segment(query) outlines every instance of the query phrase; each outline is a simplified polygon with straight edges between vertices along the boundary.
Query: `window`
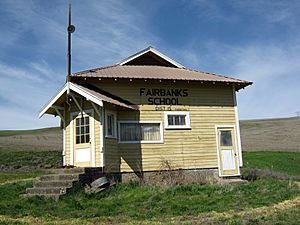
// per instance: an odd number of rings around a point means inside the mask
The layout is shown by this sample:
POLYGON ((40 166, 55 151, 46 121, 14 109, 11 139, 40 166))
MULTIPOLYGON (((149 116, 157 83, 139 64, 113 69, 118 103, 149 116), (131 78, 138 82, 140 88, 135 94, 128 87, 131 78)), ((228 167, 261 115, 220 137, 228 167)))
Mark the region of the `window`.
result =
POLYGON ((168 129, 190 129, 190 119, 189 112, 181 112, 179 111, 175 112, 169 111, 171 112, 165 112, 165 128, 168 129))
POLYGON ((220 139, 220 145, 223 146, 232 146, 232 138, 231 131, 229 130, 227 131, 221 131, 220 134, 221 138, 220 139))
POLYGON ((116 113, 109 111, 106 114, 106 137, 111 137, 115 138, 116 136, 116 113))
POLYGON ((90 141, 90 134, 89 117, 87 116, 81 116, 77 118, 76 119, 76 144, 80 144, 89 143, 90 141))
POLYGON ((120 121, 119 124, 119 142, 122 143, 163 143, 162 123, 161 122, 151 121, 142 122, 134 121, 120 121))

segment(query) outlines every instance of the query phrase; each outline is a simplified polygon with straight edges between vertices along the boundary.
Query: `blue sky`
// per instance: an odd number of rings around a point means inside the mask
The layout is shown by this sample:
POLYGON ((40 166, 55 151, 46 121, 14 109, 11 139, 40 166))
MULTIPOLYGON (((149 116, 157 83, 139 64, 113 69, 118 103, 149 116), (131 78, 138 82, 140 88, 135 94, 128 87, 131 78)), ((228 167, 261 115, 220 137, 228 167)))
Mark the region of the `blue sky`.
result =
MULTIPOLYGON (((283 117, 296 116, 295 112, 300 110, 300 28, 300 1, 289 1, 263 0, 259 1, 237 0, 220 1, 208 0, 152 0, 146 1, 132 0, 80 1, 72 0, 73 22, 77 29, 73 35, 72 72, 113 64, 150 45, 187 67, 200 70, 228 75, 252 81, 254 85, 238 92, 239 115, 241 119, 283 117)), ((36 118, 40 109, 57 91, 64 83, 66 74, 67 24, 68 1, 0 0, 0 129, 22 129, 55 126, 59 125, 59 119, 52 116, 46 116, 41 119, 36 118)))

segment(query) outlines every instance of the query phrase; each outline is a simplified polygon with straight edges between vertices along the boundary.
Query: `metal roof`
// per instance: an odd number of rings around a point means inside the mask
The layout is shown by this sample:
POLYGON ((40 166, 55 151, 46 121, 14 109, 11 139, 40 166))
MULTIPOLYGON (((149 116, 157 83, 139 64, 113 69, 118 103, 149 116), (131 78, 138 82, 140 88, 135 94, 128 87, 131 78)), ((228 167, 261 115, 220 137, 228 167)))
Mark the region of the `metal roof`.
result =
POLYGON ((119 78, 142 79, 148 79, 171 80, 176 80, 199 81, 204 81, 232 83, 237 83, 245 87, 252 84, 252 82, 247 81, 234 78, 222 75, 193 70, 185 68, 178 68, 159 66, 155 66, 125 65, 112 65, 114 66, 103 67, 80 72, 75 73, 71 76, 76 77, 86 77, 109 78, 119 78))

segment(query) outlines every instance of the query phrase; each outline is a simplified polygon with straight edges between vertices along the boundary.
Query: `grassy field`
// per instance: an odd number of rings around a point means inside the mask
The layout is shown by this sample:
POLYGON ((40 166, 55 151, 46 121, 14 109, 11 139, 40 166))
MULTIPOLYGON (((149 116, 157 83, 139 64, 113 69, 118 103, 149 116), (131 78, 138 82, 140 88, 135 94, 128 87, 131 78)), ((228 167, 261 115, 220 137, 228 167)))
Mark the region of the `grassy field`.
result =
POLYGON ((10 151, 6 152, 0 151, 0 165, 2 170, 10 170, 8 171, 17 170, 29 170, 45 168, 50 168, 61 167, 62 165, 62 157, 61 152, 56 151, 52 151, 44 152, 46 151, 38 152, 34 152, 16 151, 18 152, 10 151))
MULTIPOLYGON (((299 224, 300 218, 300 182, 294 179, 292 183, 288 180, 282 180, 264 176, 253 182, 247 184, 225 185, 203 185, 193 184, 165 187, 146 186, 136 183, 120 184, 103 193, 93 194, 85 194, 80 184, 58 202, 39 198, 27 199, 18 198, 27 188, 32 186, 33 178, 42 174, 41 169, 61 166, 61 155, 62 143, 61 132, 59 128, 48 128, 28 131, 0 131, 0 193, 0 224, 119 224, 271 224, 299 224)), ((300 118, 291 118, 289 119, 259 120, 253 121, 241 121, 241 128, 243 149, 248 151, 243 153, 244 167, 248 169, 255 169, 270 170, 292 176, 300 176, 300 149, 299 145, 300 127, 300 118)))
POLYGON ((251 168, 268 169, 277 172, 285 173, 289 175, 296 176, 300 176, 300 152, 244 152, 243 154, 244 166, 246 168, 251 168))
POLYGON ((294 117, 290 118, 276 119, 254 120, 240 121, 241 133, 242 146, 244 151, 296 151, 300 152, 300 117, 294 117))
POLYGON ((157 221, 164 222, 170 222, 172 219, 176 223, 185 216, 188 221, 202 216, 212 214, 213 218, 207 217, 207 221, 212 220, 219 221, 221 225, 225 221, 241 221, 245 220, 242 214, 238 214, 229 220, 220 216, 230 212, 245 212, 256 209, 264 209, 263 207, 272 207, 284 201, 295 201, 300 195, 300 189, 293 185, 289 185, 288 181, 277 180, 270 178, 265 178, 248 184, 232 185, 199 185, 193 184, 170 187, 163 187, 144 186, 137 183, 125 184, 121 184, 114 187, 103 193, 89 195, 84 193, 83 189, 79 185, 74 189, 58 203, 52 200, 45 200, 40 198, 26 199, 20 199, 19 194, 23 193, 26 187, 30 187, 32 182, 21 182, 13 184, 8 184, 0 185, 0 213, 6 222, 13 218, 22 218, 26 217, 35 218, 36 221, 47 221, 47 219, 58 223, 62 221, 68 222, 77 221, 77 224, 82 224, 94 221, 103 221, 115 223, 123 222, 131 224, 134 220, 137 223, 148 221, 151 222, 157 221))

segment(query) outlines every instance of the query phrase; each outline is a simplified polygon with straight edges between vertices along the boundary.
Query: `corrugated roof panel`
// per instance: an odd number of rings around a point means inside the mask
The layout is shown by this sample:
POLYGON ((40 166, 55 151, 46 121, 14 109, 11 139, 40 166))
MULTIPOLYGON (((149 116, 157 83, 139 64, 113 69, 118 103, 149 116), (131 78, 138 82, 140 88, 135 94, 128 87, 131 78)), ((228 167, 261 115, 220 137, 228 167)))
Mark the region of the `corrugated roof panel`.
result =
POLYGON ((240 83, 246 86, 252 84, 252 82, 247 81, 216 74, 198 71, 193 70, 184 68, 176 68, 160 66, 147 66, 125 65, 122 66, 118 65, 114 65, 114 66, 98 68, 96 69, 79 72, 72 75, 75 77, 88 77, 111 78, 121 78, 144 79, 156 79, 179 80, 202 81, 210 81, 223 82, 240 83))

